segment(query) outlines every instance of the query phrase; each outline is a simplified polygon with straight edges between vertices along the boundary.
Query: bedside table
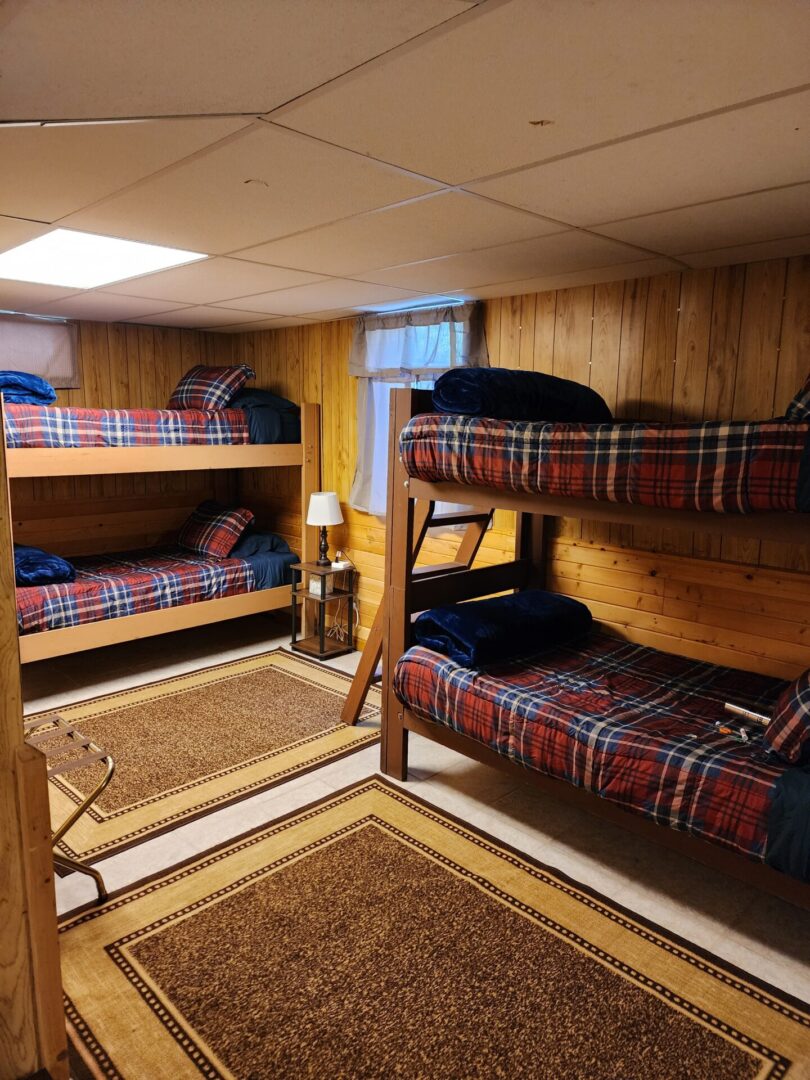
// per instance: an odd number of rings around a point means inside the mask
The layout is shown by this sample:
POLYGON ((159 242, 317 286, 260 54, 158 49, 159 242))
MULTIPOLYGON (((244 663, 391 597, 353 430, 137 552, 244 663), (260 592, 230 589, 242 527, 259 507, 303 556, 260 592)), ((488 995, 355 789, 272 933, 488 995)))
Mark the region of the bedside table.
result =
POLYGON ((355 578, 356 572, 354 568, 335 568, 331 566, 322 566, 315 562, 292 564, 292 622, 291 649, 321 661, 353 652, 355 578), (318 605, 318 632, 313 636, 297 639, 297 599, 302 600, 302 606, 311 603, 318 605), (336 618, 340 616, 341 601, 346 601, 346 642, 341 642, 326 635, 325 619, 329 604, 336 603, 336 618), (347 574, 348 587, 340 588, 334 585, 333 576, 337 574, 347 574))

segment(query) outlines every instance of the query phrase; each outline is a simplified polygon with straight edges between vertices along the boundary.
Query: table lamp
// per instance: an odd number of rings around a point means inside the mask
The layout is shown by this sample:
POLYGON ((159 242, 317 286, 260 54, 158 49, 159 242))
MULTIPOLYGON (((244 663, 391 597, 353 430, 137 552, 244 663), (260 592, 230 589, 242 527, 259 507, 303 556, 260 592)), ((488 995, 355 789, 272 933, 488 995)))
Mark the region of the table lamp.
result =
POLYGON ((327 526, 344 523, 337 494, 333 492, 313 492, 310 497, 306 525, 311 526, 320 526, 320 534, 319 557, 316 563, 320 566, 330 566, 331 562, 328 555, 327 526))

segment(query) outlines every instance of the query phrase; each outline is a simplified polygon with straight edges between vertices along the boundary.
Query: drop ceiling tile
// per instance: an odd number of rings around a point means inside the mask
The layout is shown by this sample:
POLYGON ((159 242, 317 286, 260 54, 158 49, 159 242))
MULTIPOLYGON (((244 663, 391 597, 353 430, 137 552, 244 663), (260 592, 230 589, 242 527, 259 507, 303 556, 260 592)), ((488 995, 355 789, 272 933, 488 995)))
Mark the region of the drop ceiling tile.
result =
POLYGON ((648 257, 649 253, 585 233, 570 230, 550 236, 465 254, 376 271, 369 276, 379 283, 417 290, 423 293, 454 293, 458 290, 528 278, 541 277, 627 262, 648 257))
POLYGON ((263 321, 263 314, 246 312, 241 316, 236 312, 225 308, 213 306, 195 306, 175 310, 154 316, 147 316, 130 319, 132 322, 191 328, 201 328, 218 327, 227 323, 234 324, 244 324, 263 321))
POLYGON ((265 112, 468 9, 468 0, 374 0, 372 15, 367 0, 307 0, 307 4, 291 0, 241 0, 237 3, 203 0, 179 6, 160 0, 106 3, 100 18, 97 0, 39 0, 35 3, 12 3, 13 15, 4 17, 0 49, 0 68, 3 72, 3 115, 14 119, 73 118, 241 112, 265 112))
POLYGON ((810 114, 810 91, 776 99, 511 174, 473 186, 473 191, 583 227, 810 179, 810 146, 807 119, 810 114))
POLYGON ((1 253, 51 231, 50 226, 22 220, 11 217, 0 217, 0 251, 1 253))
POLYGON ((259 121, 253 128, 224 145, 63 220, 71 227, 216 254, 227 252, 425 193, 436 186, 345 151, 259 121))
POLYGON ((664 258, 655 258, 595 269, 533 278, 477 288, 473 291, 476 298, 485 299, 510 295, 521 295, 586 285, 644 277, 683 269, 682 263, 664 258))
POLYGON ((105 292, 175 301, 191 305, 211 304, 254 293, 286 288, 321 280, 317 275, 225 257, 216 257, 173 269, 132 279, 107 288, 105 292))
POLYGON ((0 127, 0 213, 52 222, 165 167, 245 127, 250 120, 239 117, 150 121, 115 124, 20 128, 0 127))
POLYGON ((699 268, 719 266, 777 258, 785 258, 801 255, 810 254, 810 233, 806 235, 725 248, 697 253, 685 254, 678 257, 692 267, 699 268))
POLYGON ((338 276, 358 275, 380 267, 426 259, 539 236, 561 230, 558 224, 460 192, 443 192, 401 205, 375 211, 239 252, 240 257, 338 276))
POLYGON ((183 305, 134 297, 114 295, 95 290, 85 292, 47 305, 47 313, 71 318, 114 322, 119 321, 128 321, 132 318, 157 314, 181 308, 183 305))
POLYGON ((39 313, 48 303, 76 294, 76 289, 34 284, 6 279, 0 279, 0 309, 34 313, 39 313))
MULTIPOLYGON (((316 322, 320 323, 336 321, 351 318, 357 318, 360 313, 360 309, 356 308, 339 308, 313 313, 308 316, 316 322)), ((369 305, 368 309, 362 310, 372 310, 373 305, 369 305)))
POLYGON ((348 280, 332 279, 315 284, 246 297, 228 302, 228 308, 253 311, 260 311, 280 315, 296 315, 335 309, 352 307, 389 300, 406 300, 418 295, 413 291, 389 287, 385 285, 348 280))
POLYGON ((278 110, 273 117, 286 125, 453 184, 484 177, 806 83, 810 6, 797 0, 776 0, 769 4, 741 4, 731 0, 685 6, 668 0, 616 0, 601 4, 583 0, 538 4, 537 0, 513 0, 509 3, 484 5, 442 31, 435 32, 278 110))
POLYGON ((598 226, 598 233, 670 255, 759 242, 804 234, 810 231, 810 183, 757 193, 598 226))

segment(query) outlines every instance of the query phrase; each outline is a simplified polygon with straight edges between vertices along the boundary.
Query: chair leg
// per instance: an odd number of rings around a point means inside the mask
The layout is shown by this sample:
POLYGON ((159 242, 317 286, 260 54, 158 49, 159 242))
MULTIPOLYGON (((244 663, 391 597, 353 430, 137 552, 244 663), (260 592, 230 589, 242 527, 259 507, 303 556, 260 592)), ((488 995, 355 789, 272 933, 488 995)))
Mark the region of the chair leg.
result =
POLYGON ((89 876, 93 879, 96 885, 98 897, 98 904, 107 901, 108 895, 101 873, 95 869, 59 852, 54 852, 53 859, 56 866, 89 876))

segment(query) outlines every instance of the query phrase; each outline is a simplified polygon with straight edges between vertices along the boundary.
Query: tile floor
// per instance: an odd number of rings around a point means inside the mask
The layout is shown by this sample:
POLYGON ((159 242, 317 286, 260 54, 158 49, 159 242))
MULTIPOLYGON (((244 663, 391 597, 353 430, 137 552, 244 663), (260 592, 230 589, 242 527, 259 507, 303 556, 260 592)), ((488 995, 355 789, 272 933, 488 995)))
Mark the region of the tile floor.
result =
MULTIPOLYGON (((810 915, 797 909, 544 796, 528 785, 416 736, 412 736, 410 779, 402 786, 532 856, 805 1001, 810 1001, 810 915)), ((274 619, 258 616, 30 665, 23 670, 26 712, 38 711, 253 654, 288 643, 285 625, 274 619)), ((117 889, 291 811, 378 771, 379 748, 373 747, 99 862, 109 888, 117 889)), ((62 913, 92 898, 92 882, 76 873, 57 882, 57 901, 62 913)), ((334 660, 335 666, 352 672, 360 654, 334 660)))

